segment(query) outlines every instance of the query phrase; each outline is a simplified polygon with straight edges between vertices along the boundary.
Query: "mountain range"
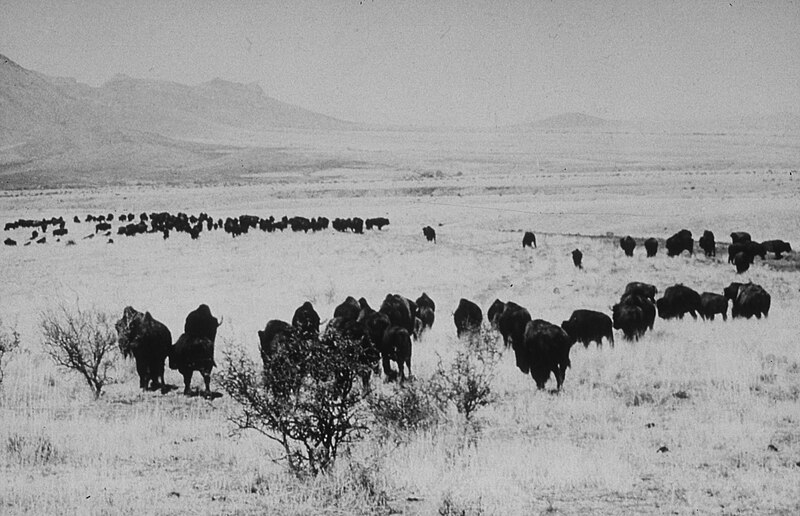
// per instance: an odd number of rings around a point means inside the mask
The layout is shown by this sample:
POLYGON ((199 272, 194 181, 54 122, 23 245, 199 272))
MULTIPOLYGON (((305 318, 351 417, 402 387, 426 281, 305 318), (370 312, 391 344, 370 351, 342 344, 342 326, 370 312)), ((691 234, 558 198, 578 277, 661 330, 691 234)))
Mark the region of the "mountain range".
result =
MULTIPOLYGON (((288 131, 320 132, 376 130, 380 129, 323 115, 271 98, 256 84, 243 84, 216 79, 194 86, 165 81, 138 79, 118 74, 97 88, 69 78, 52 77, 24 68, 0 54, 0 188, 141 182, 163 182, 165 177, 176 180, 219 181, 219 172, 235 169, 241 174, 259 174, 275 170, 326 168, 340 158, 333 152, 314 149, 289 155, 278 148, 268 148, 264 142, 284 140, 263 136, 288 131)), ((610 120, 579 113, 566 113, 527 124, 505 128, 517 131, 649 131, 653 124, 610 120)), ((728 130, 800 132, 800 116, 780 115, 690 123, 691 130, 710 131, 728 130)), ((658 130, 686 130, 686 124, 658 123, 658 130)))

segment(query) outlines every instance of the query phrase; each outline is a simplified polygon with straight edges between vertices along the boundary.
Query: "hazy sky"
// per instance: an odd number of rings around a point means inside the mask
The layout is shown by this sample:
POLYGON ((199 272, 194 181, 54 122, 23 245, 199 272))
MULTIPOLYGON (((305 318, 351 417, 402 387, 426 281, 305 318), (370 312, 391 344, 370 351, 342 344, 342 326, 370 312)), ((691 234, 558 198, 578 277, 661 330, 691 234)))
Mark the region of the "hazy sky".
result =
POLYGON ((562 112, 577 111, 608 118, 698 118, 781 112, 800 113, 800 1, 521 1, 431 1, 365 0, 276 1, 52 0, 0 0, 0 52, 27 68, 99 86, 116 73, 195 84, 218 77, 237 82, 258 82, 269 96, 343 119, 377 123, 483 125, 519 123, 562 112))

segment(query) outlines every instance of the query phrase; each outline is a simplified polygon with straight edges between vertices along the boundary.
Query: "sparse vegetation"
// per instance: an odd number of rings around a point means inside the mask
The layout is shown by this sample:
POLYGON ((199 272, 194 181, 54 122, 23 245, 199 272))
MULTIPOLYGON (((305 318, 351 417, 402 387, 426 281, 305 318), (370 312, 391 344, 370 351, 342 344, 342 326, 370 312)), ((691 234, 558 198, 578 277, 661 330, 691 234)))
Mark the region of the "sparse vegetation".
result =
POLYGON ((454 358, 451 363, 445 364, 439 359, 432 381, 434 386, 433 393, 442 403, 450 402, 455 406, 458 412, 464 416, 467 422, 472 422, 473 416, 477 410, 492 403, 496 398, 496 394, 493 389, 493 385, 500 356, 497 337, 493 333, 483 330, 474 338, 465 340, 466 348, 458 349, 454 358))
POLYGON ((20 338, 18 333, 15 327, 8 327, 3 324, 2 320, 0 320, 0 386, 3 382, 6 364, 13 353, 19 348, 20 338))
POLYGON ((43 333, 43 343, 45 352, 58 366, 82 375, 95 397, 99 398, 104 388, 115 380, 112 376, 117 349, 116 345, 117 337, 110 315, 94 310, 83 309, 77 306, 71 310, 62 302, 58 307, 42 313, 40 317, 40 326, 43 333))
POLYGON ((241 405, 241 410, 230 419, 240 429, 255 430, 281 445, 285 454, 282 458, 296 475, 310 474, 315 475, 327 471, 334 463, 341 447, 360 438, 366 428, 361 403, 367 392, 357 387, 364 373, 371 369, 360 343, 332 333, 321 341, 294 337, 265 357, 263 369, 255 365, 241 350, 228 353, 221 380, 223 388, 241 405))

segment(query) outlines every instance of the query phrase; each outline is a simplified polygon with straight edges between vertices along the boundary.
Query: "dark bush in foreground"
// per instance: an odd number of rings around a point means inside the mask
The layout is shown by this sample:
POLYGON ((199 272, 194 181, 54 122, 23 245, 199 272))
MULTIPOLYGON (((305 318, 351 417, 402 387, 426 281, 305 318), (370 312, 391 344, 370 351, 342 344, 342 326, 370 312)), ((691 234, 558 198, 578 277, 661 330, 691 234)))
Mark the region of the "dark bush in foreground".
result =
POLYGON ((366 356, 368 352, 360 342, 348 339, 336 334, 330 334, 321 340, 292 337, 263 357, 264 367, 259 367, 240 350, 227 354, 221 377, 221 384, 228 394, 241 405, 241 411, 230 418, 239 429, 252 429, 281 444, 285 453, 284 458, 292 471, 298 475, 308 473, 315 475, 326 470, 334 463, 341 445, 359 439, 365 427, 366 414, 360 409, 367 390, 361 388, 362 379, 372 367, 366 356))

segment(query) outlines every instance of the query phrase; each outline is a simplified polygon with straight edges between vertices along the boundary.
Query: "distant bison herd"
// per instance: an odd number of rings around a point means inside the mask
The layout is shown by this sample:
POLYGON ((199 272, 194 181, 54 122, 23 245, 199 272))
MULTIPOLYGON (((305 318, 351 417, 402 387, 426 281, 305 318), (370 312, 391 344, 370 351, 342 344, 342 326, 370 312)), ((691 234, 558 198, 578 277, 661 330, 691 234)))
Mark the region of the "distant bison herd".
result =
MULTIPOLYGON (((487 310, 487 321, 491 329, 499 334, 505 348, 514 350, 516 365, 523 374, 530 374, 540 390, 553 374, 557 391, 562 387, 570 360, 570 349, 577 341, 587 347, 594 341, 599 348, 605 342, 614 346, 614 329, 621 331, 626 340, 637 340, 654 327, 656 315, 662 319, 683 318, 685 314, 713 321, 718 314, 726 321, 729 301, 733 318, 768 317, 772 297, 760 286, 753 283, 731 283, 722 294, 707 292, 701 294, 681 284, 669 286, 658 300, 656 286, 641 282, 630 282, 609 314, 587 309, 577 309, 559 325, 540 319, 534 319, 526 308, 513 302, 496 299, 487 310)), ((396 294, 387 294, 377 311, 363 297, 357 300, 350 295, 334 309, 333 315, 322 330, 322 319, 309 301, 296 308, 290 323, 277 319, 269 320, 264 329, 258 331, 259 349, 265 369, 275 363, 269 359, 291 339, 314 339, 324 343, 333 342, 330 335, 337 335, 357 342, 363 351, 358 357, 376 374, 382 370, 388 381, 399 377, 401 384, 411 375, 413 344, 434 324, 436 305, 427 293, 423 293, 415 301, 396 294)), ((173 346, 170 331, 147 312, 141 314, 129 305, 116 325, 119 346, 124 356, 134 356, 141 389, 164 387, 164 363, 168 359, 170 368, 179 371, 184 379, 184 392, 189 395, 192 373, 199 371, 205 383, 205 394, 210 394, 210 377, 214 362, 214 343, 219 322, 207 305, 201 305, 187 316, 183 333, 173 346)), ((452 315, 458 339, 472 340, 482 335, 484 324, 483 312, 476 303, 462 297, 452 315)), ((369 376, 361 379, 368 385, 369 376)))
MULTIPOLYGON (((760 243, 752 241, 750 234, 746 232, 734 232, 730 234, 731 243, 728 247, 728 262, 735 266, 737 273, 742 273, 747 271, 754 261, 756 256, 765 261, 768 253, 773 253, 776 259, 781 259, 784 253, 788 253, 792 251, 790 244, 782 240, 768 240, 760 243)), ((667 250, 667 255, 671 257, 677 256, 687 251, 691 256, 694 252, 694 243, 691 231, 683 229, 666 239, 665 246, 667 250)), ((713 232, 705 230, 697 243, 707 257, 715 257, 717 244, 713 232)), ((619 244, 626 256, 632 256, 637 243, 632 236, 621 237, 619 244)), ((653 257, 657 254, 659 243, 658 239, 650 237, 644 241, 644 245, 647 257, 653 257)))
MULTIPOLYGON (((207 214, 191 215, 184 213, 153 212, 136 215, 132 213, 122 214, 86 215, 84 223, 93 224, 93 232, 83 238, 91 238, 100 233, 106 236, 111 236, 113 231, 113 221, 117 223, 116 234, 120 236, 133 236, 150 233, 160 233, 165 240, 174 232, 187 234, 193 239, 197 239, 203 231, 221 230, 234 237, 253 231, 271 232, 289 230, 296 232, 317 232, 332 227, 335 231, 362 234, 364 230, 381 229, 390 223, 389 218, 381 217, 363 219, 358 217, 329 219, 325 217, 308 218, 299 216, 276 218, 272 216, 266 218, 250 215, 214 219, 207 214)), ((53 226, 52 237, 61 237, 69 234, 64 217, 37 220, 23 219, 6 223, 4 229, 8 231, 23 228, 32 230, 30 237, 24 245, 28 245, 33 241, 41 244, 46 242, 45 234, 50 226, 53 226)), ((5 239, 5 245, 14 246, 18 243, 10 237, 5 239)), ((81 224, 81 218, 76 215, 73 219, 73 224, 81 224)))

